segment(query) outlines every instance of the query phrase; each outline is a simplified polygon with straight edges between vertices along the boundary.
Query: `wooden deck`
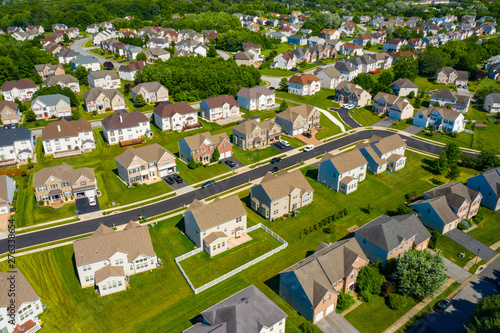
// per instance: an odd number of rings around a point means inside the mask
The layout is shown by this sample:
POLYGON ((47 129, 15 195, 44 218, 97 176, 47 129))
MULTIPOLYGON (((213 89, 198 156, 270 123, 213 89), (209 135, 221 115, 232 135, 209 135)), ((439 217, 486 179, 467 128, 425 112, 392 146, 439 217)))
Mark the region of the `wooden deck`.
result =
POLYGON ((142 138, 137 138, 139 139, 124 140, 119 142, 120 147, 128 147, 130 146, 142 144, 144 141, 144 139, 142 138))

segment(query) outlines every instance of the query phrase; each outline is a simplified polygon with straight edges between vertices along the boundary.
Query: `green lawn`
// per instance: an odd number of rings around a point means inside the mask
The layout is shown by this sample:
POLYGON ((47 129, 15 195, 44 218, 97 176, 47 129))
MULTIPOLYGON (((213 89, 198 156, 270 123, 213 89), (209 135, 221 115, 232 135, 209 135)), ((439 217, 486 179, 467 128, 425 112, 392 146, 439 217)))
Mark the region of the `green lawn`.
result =
MULTIPOLYGON (((284 100, 280 99, 276 99, 274 103, 278 106, 276 108, 268 110, 256 110, 250 111, 240 108, 240 110, 242 118, 246 119, 251 118, 257 116, 259 116, 261 121, 267 119, 274 119, 274 118, 279 111, 279 106, 282 102, 284 100)), ((288 106, 291 107, 299 105, 299 104, 291 102, 287 102, 288 106)))
POLYGON ((189 169, 188 165, 183 162, 179 160, 176 160, 177 169, 179 173, 187 183, 192 184, 198 183, 204 180, 207 180, 223 174, 229 172, 229 168, 222 163, 216 163, 209 166, 201 166, 194 169, 189 169))
POLYGON ((475 254, 474 254, 457 243, 445 235, 441 235, 438 242, 437 248, 443 251, 442 255, 456 264, 461 267, 464 267, 471 259, 475 257, 475 254), (465 255, 462 259, 458 255, 464 251, 465 255))
POLYGON ((350 114, 354 120, 355 120, 363 126, 370 126, 379 121, 383 119, 383 118, 378 116, 376 113, 372 112, 372 107, 370 106, 366 106, 361 108, 356 108, 350 111, 350 114))
POLYGON ((490 78, 485 78, 479 81, 469 81, 468 84, 468 90, 473 93, 480 88, 484 87, 488 88, 492 88, 497 90, 500 89, 500 84, 497 83, 499 82, 490 78))
POLYGON ((288 136, 284 134, 282 134, 281 137, 282 140, 285 140, 289 142, 291 147, 296 148, 298 148, 304 146, 305 144, 304 142, 294 137, 288 136))
POLYGON ((490 246, 500 240, 500 212, 495 212, 484 207, 481 207, 484 217, 483 221, 479 222, 476 228, 470 231, 469 234, 470 235, 483 243, 488 246, 490 246))
POLYGON ((265 148, 261 149, 247 150, 241 148, 233 145, 233 157, 245 165, 252 164, 259 161, 269 158, 276 155, 280 154, 279 150, 273 146, 269 146, 265 148))
POLYGON ((341 133, 341 129, 323 114, 321 114, 320 117, 320 127, 322 127, 318 132, 316 135, 316 139, 321 140, 325 138, 327 138, 337 134, 341 133))
POLYGON ((284 52, 293 50, 294 48, 295 47, 286 43, 279 43, 276 49, 272 49, 262 50, 261 54, 264 56, 268 56, 272 51, 276 51, 278 55, 284 52))
POLYGON ((294 101, 301 103, 312 105, 326 110, 330 107, 334 106, 333 101, 334 101, 335 91, 330 89, 322 89, 313 96, 301 96, 282 91, 276 91, 276 96, 283 99, 294 101))
POLYGON ((92 47, 94 46, 93 41, 91 38, 90 40, 89 40, 82 44, 84 45, 81 46, 88 48, 88 47, 92 47))
POLYGON ((386 305, 385 298, 378 295, 372 295, 372 301, 363 303, 359 306, 347 314, 345 318, 352 324, 362 333, 366 333, 383 332, 402 316, 417 304, 412 298, 409 298, 406 306, 399 310, 392 310, 386 305))
POLYGON ((297 74, 295 72, 283 69, 275 68, 266 68, 264 69, 259 69, 260 74, 264 76, 287 77, 290 76, 297 74))
POLYGON ((435 90, 443 88, 447 89, 451 89, 456 86, 453 84, 436 84, 435 82, 435 78, 430 80, 424 77, 417 77, 414 81, 415 84, 419 87, 419 91, 426 91, 426 92, 435 90))
POLYGON ((302 71, 306 71, 309 70, 313 68, 319 67, 320 65, 313 62, 314 63, 306 63, 305 66, 297 66, 298 70, 302 71))
POLYGON ((397 122, 389 127, 391 128, 397 129, 399 130, 403 130, 412 125, 413 119, 411 118, 407 119, 401 120, 399 121, 395 121, 397 122))
POLYGON ((282 244, 261 228, 259 228, 247 234, 252 238, 252 240, 238 246, 215 256, 211 258, 208 253, 204 251, 181 261, 180 264, 195 288, 197 288, 209 282, 270 251, 280 246, 282 244))

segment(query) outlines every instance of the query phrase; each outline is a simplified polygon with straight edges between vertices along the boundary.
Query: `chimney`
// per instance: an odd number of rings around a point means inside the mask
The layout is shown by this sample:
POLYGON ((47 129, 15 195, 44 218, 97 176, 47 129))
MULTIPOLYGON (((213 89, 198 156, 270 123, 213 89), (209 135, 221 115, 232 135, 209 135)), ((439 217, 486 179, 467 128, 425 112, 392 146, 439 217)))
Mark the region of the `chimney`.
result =
POLYGON ((122 120, 122 116, 123 115, 119 114, 119 119, 121 124, 123 121, 122 120))
POLYGON ((57 126, 58 130, 59 133, 61 131, 59 123, 57 126))

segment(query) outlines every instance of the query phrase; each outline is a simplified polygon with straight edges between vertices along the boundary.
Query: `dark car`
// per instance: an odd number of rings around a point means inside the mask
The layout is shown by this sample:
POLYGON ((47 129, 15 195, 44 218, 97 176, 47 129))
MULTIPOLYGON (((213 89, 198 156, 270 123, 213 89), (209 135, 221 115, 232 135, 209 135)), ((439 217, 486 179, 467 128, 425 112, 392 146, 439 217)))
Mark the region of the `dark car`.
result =
POLYGON ((435 311, 439 313, 443 313, 451 304, 451 300, 447 299, 443 299, 435 304, 434 309, 435 311))
POLYGON ((205 183, 200 187, 203 189, 210 187, 215 185, 215 182, 213 181, 209 181, 205 183))
POLYGON ((302 133, 302 135, 308 138, 311 138, 313 136, 309 133, 307 132, 303 132, 305 133, 302 133))
POLYGON ((181 183, 183 182, 182 178, 178 175, 174 175, 173 177, 177 183, 181 183))
POLYGON ((270 173, 274 173, 280 170, 279 169, 276 165, 275 167, 273 167, 270 171, 270 173))
POLYGON ((271 159, 270 163, 272 164, 279 163, 282 159, 278 157, 271 159))
POLYGON ((292 68, 291 71, 298 72, 298 69, 296 68, 292 68))
POLYGON ((166 178, 166 182, 170 185, 174 184, 174 180, 173 178, 169 176, 169 177, 166 178))
POLYGON ((269 90, 275 90, 275 88, 271 86, 270 88, 269 86, 269 90))
POLYGON ((224 164, 227 164, 230 168, 231 166, 231 168, 235 166, 235 163, 233 161, 229 160, 228 160, 224 162, 226 163, 224 164))
POLYGON ((287 147, 282 143, 278 141, 276 144, 277 147, 281 149, 283 149, 287 147))

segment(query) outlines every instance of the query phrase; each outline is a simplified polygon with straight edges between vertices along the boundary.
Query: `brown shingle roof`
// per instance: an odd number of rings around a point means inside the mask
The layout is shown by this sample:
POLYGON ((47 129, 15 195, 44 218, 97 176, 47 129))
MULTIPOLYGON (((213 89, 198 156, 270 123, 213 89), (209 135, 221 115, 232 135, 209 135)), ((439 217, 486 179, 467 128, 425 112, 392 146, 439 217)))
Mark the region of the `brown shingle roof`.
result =
POLYGON ((387 153, 401 147, 405 147, 407 145, 406 144, 401 137, 397 134, 392 135, 384 138, 372 137, 370 141, 369 140, 369 144, 374 146, 383 154, 387 153))
POLYGON ((27 80, 20 80, 16 81, 5 81, 1 88, 2 91, 9 91, 13 89, 14 88, 22 89, 35 88, 37 87, 37 85, 31 81, 27 80))
POLYGON ((154 81, 155 82, 149 82, 141 83, 132 88, 132 92, 136 93, 136 94, 140 92, 141 88, 143 88, 149 92, 155 92, 160 91, 158 90, 164 86, 158 82, 154 81))
POLYGON ((76 136, 81 132, 92 131, 92 127, 90 123, 81 118, 77 120, 68 121, 63 118, 61 120, 49 123, 47 126, 42 129, 42 140, 49 140, 59 138, 71 137, 76 136))
POLYGON ((124 152, 116 157, 115 158, 117 162, 126 168, 128 168, 136 157, 137 157, 143 160, 147 163, 152 162, 157 162, 166 154, 170 155, 173 161, 175 161, 175 156, 167 150, 155 142, 154 144, 149 145, 137 148, 130 147, 124 152))
POLYGON ((106 265, 100 269, 95 272, 95 283, 99 283, 105 280, 110 277, 125 277, 123 266, 118 266, 106 265))
POLYGON ((198 203, 194 205, 190 205, 184 215, 191 212, 196 221, 201 231, 205 230, 229 221, 241 216, 246 216, 247 213, 241 201, 237 195, 234 195, 223 199, 218 198, 209 204, 205 204, 198 201, 198 203))
POLYGON ((101 121, 103 128, 107 130, 113 130, 122 129, 126 128, 139 126, 139 122, 149 122, 149 119, 145 115, 135 109, 132 113, 122 112, 114 113, 101 121))
POLYGON ((254 99, 260 97, 261 95, 270 96, 275 94, 274 92, 265 87, 261 86, 256 86, 252 88, 250 88, 242 87, 238 93, 237 96, 239 96, 248 99, 254 99))
POLYGON ((175 114, 179 114, 183 115, 187 114, 196 113, 197 111, 188 104, 184 102, 179 102, 181 103, 173 104, 160 104, 155 108, 154 113, 158 115, 161 118, 165 118, 174 116, 175 114))
POLYGON ((314 106, 303 104, 301 104, 301 105, 293 107, 289 107, 284 111, 280 113, 279 113, 275 116, 278 117, 285 119, 289 121, 294 122, 299 115, 303 117, 304 119, 308 119, 309 117, 316 109, 314 106))
POLYGON ((216 108, 221 107, 225 104, 228 103, 230 108, 235 107, 233 106, 239 107, 239 106, 236 101, 232 95, 228 95, 226 96, 222 96, 212 97, 205 99, 205 101, 209 107, 210 108, 216 108))
POLYGON ((11 300, 14 299, 15 300, 16 310, 18 310, 21 305, 26 302, 31 303, 41 298, 39 296, 28 281, 19 269, 16 269, 8 272, 0 272, 0 307, 5 308, 11 304, 11 300), (9 289, 11 289, 11 282, 9 278, 12 274, 15 278, 15 297, 9 297, 9 289))
POLYGON ((292 172, 288 172, 285 170, 281 170, 278 174, 274 175, 270 173, 266 174, 263 178, 258 186, 260 185, 272 201, 282 198, 290 194, 295 188, 299 188, 301 191, 301 195, 307 191, 313 192, 314 190, 305 177, 302 173, 298 170, 292 172))
POLYGON ((138 61, 129 63, 128 65, 121 65, 119 69, 119 71, 125 71, 129 72, 142 70, 144 66, 145 66, 144 61, 140 60, 138 61))
POLYGON ((52 177, 56 178, 62 181, 70 181, 73 185, 82 176, 90 180, 95 182, 96 178, 93 169, 89 167, 84 167, 75 169, 71 166, 63 162, 61 165, 45 168, 38 171, 34 174, 33 181, 33 186, 35 187, 40 186, 44 184, 52 177))
POLYGON ((191 150, 199 148, 205 140, 206 139, 217 145, 221 144, 223 140, 227 140, 229 142, 229 138, 227 134, 223 132, 223 133, 211 135, 208 131, 203 133, 199 133, 191 136, 186 137, 182 139, 186 142, 188 146, 191 150))
POLYGON ((300 85, 308 85, 314 82, 317 82, 322 81, 319 78, 312 74, 303 74, 299 75, 294 75, 290 78, 289 83, 292 83, 300 85))

